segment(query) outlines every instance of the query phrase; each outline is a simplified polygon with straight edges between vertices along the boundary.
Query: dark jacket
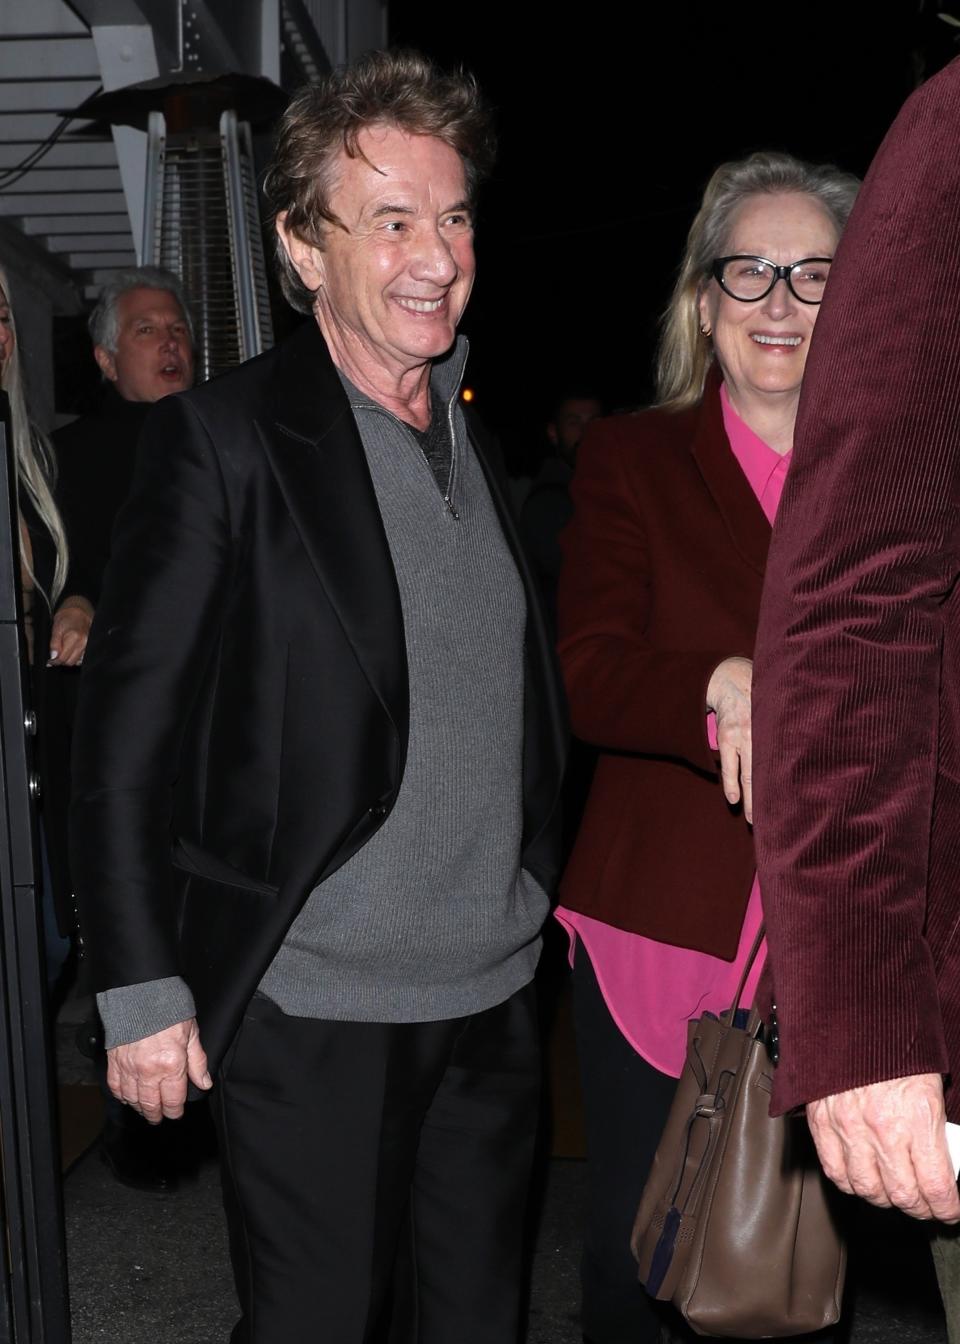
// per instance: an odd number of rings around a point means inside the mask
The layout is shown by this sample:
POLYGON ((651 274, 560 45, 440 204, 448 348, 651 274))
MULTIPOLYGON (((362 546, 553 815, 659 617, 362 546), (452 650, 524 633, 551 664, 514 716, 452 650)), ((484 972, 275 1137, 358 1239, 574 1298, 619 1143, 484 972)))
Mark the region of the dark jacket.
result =
POLYGON ((110 552, 111 538, 116 516, 129 494, 133 477, 137 442, 151 404, 124 400, 109 383, 103 388, 103 403, 98 414, 83 416, 57 431, 52 438, 57 458, 57 502, 67 533, 72 561, 96 604, 110 552))
POLYGON ((722 794, 717 757, 707 743, 705 697, 710 674, 726 657, 752 654, 770 527, 724 432, 717 377, 712 376, 700 407, 677 413, 655 410, 593 422, 581 443, 573 486, 574 516, 562 539, 564 559, 559 595, 560 652, 574 733, 601 749, 584 819, 561 889, 563 904, 621 928, 730 959, 734 956, 754 874, 753 839, 739 809, 730 809, 722 794))
MULTIPOLYGON (((131 499, 119 517, 111 560, 86 659, 74 752, 73 861, 84 931, 96 990, 181 974, 194 992, 204 1045, 215 1062, 229 1042, 240 1015, 308 893, 371 838, 393 806, 402 777, 407 739, 407 674, 401 612, 392 564, 358 431, 318 328, 309 322, 284 345, 204 387, 160 401, 145 424, 131 499)), ((504 531, 524 580, 529 608, 526 649, 523 865, 548 889, 555 878, 554 818, 563 754, 559 691, 536 597, 481 430, 471 428, 504 531)))
MULTIPOLYGON (((68 863, 67 823, 69 796, 69 758, 67 748, 72 717, 69 711, 76 689, 79 669, 47 665, 52 627, 52 612, 48 600, 52 591, 57 558, 54 542, 25 489, 19 489, 19 509, 30 535, 35 590, 32 603, 33 663, 29 670, 29 702, 37 718, 36 759, 40 777, 40 809, 57 923, 62 935, 71 935, 75 927, 73 892, 68 863)), ((61 600, 75 595, 92 599, 93 594, 82 570, 70 553, 68 571, 61 600)))
MULTIPOLYGON (((84 595, 96 606, 108 558, 114 520, 131 486, 138 438, 149 404, 125 402, 109 384, 105 386, 102 412, 77 419, 51 436, 57 459, 55 496, 67 536, 70 570, 63 596, 84 595)), ((71 746, 81 668, 44 668, 51 619, 39 596, 34 608, 38 648, 45 652, 34 671, 39 721, 39 746, 42 786, 41 805, 58 922, 63 933, 73 932, 75 922, 73 887, 69 869, 67 827, 71 766, 71 746)), ((23 510, 31 529, 35 560, 52 579, 54 559, 51 538, 32 511, 23 510)), ((48 581, 41 576, 41 582, 49 592, 48 581)))
POLYGON ((947 1115, 960 1121, 960 371, 957 355, 960 276, 955 254, 960 202, 960 163, 950 129, 960 124, 960 61, 956 60, 909 99, 877 155, 840 245, 809 357, 796 427, 794 458, 777 525, 760 633, 755 685, 757 833, 781 1051, 773 1095, 776 1109, 891 1078, 931 1072, 948 1074, 947 1115))

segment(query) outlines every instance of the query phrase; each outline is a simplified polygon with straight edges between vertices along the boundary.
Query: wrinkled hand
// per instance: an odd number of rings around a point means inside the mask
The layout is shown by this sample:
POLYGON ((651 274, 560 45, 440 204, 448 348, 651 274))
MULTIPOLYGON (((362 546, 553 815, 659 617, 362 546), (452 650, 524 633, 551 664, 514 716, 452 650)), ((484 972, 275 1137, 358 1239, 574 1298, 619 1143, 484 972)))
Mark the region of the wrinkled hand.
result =
POLYGON ((751 701, 752 661, 742 657, 732 657, 723 661, 712 673, 707 689, 706 706, 716 714, 716 728, 724 795, 731 805, 738 803, 742 795, 744 818, 751 823, 753 819, 752 775, 751 701))
POLYGON ((205 1053, 201 1045, 196 1020, 189 1019, 148 1037, 108 1050, 107 1084, 114 1096, 134 1108, 151 1124, 157 1124, 163 1118, 177 1119, 183 1114, 188 1080, 205 1091, 212 1086, 205 1053))
POLYGON ((48 665, 72 667, 82 662, 93 618, 93 607, 85 597, 67 597, 59 606, 53 616, 48 661, 48 665))
POLYGON ((952 1223, 960 1221, 960 1197, 946 1146, 943 1089, 939 1073, 909 1076, 854 1089, 807 1104, 807 1117, 825 1173, 845 1192, 855 1194, 881 1207, 895 1206, 914 1217, 952 1223))

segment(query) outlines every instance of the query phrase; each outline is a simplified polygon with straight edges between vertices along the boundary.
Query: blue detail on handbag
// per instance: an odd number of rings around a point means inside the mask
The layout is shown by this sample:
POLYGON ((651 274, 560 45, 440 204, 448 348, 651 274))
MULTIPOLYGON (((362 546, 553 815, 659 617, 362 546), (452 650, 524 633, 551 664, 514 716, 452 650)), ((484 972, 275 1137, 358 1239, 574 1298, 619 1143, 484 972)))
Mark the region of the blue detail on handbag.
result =
POLYGON ((682 1214, 675 1206, 671 1206, 667 1212, 662 1230, 659 1237, 651 1261, 645 1287, 652 1296, 656 1295, 670 1267, 674 1253, 676 1238, 682 1219, 682 1214))

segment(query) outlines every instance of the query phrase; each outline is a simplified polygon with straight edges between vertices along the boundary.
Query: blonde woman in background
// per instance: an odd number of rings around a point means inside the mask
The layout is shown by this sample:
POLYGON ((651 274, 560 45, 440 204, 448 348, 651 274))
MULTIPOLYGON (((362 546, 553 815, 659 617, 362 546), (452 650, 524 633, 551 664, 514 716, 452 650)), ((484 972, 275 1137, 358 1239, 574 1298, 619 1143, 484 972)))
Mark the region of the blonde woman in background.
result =
POLYGON ((20 572, 25 645, 29 667, 30 699, 38 721, 37 746, 42 798, 49 800, 42 813, 43 908, 48 982, 54 985, 69 951, 70 891, 66 868, 66 807, 53 807, 50 801, 58 796, 66 797, 66 787, 52 787, 44 731, 47 669, 76 667, 81 663, 94 611, 80 578, 71 571, 65 532, 53 495, 54 471, 52 454, 45 437, 29 417, 7 275, 0 267, 0 389, 8 396, 18 503, 20 572))

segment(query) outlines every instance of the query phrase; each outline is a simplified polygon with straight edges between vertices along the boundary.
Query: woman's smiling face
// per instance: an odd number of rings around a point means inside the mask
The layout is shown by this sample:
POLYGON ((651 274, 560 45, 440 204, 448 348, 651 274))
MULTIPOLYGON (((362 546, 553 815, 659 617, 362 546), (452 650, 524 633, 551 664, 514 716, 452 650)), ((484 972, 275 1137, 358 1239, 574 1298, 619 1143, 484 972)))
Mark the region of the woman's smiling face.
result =
MULTIPOLYGON (((714 350, 730 394, 735 403, 761 396, 797 397, 819 306, 800 302, 781 279, 763 299, 750 303, 736 300, 724 292, 715 278, 711 278, 700 296, 700 321, 711 328, 714 350)), ((811 257, 832 257, 838 241, 837 230, 828 212, 816 198, 802 193, 766 193, 749 196, 735 212, 723 254, 760 256, 783 266, 811 257)))

